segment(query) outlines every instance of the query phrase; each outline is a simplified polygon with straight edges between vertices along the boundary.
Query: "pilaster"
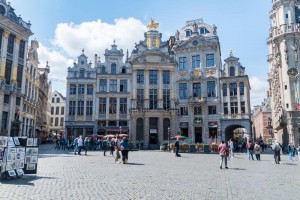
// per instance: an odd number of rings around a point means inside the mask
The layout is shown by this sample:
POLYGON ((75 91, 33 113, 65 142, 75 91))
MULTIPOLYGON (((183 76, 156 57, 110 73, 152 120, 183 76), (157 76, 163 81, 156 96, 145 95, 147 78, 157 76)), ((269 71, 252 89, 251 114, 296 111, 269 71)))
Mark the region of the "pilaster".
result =
POLYGON ((0 79, 4 80, 5 78, 5 67, 6 61, 7 47, 8 39, 10 32, 6 31, 3 32, 2 41, 1 51, 2 57, 0 54, 0 79))

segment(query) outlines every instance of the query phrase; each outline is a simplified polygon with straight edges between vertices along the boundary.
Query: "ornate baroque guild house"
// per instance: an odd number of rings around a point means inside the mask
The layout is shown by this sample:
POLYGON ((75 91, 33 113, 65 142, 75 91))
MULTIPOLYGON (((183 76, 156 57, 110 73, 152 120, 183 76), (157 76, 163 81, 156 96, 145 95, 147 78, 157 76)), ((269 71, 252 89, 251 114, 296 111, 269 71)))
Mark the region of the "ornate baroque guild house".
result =
POLYGON ((269 47, 269 53, 268 57, 269 67, 269 74, 268 74, 272 113, 272 127, 276 138, 286 146, 288 143, 297 144, 300 142, 300 130, 299 118, 300 120, 299 87, 300 83, 299 78, 299 56, 300 34, 300 0, 272 0, 272 9, 270 13, 271 26, 267 43, 269 47))
POLYGON ((66 99, 62 94, 55 90, 52 94, 50 99, 49 100, 51 107, 50 129, 49 132, 56 136, 61 135, 59 136, 63 136, 64 132, 65 111, 66 99))
POLYGON ((33 34, 30 29, 31 25, 29 22, 25 22, 21 17, 16 15, 13 8, 11 7, 10 3, 6 3, 6 0, 0 0, 0 122, 1 126, 0 133, 2 135, 7 135, 16 136, 21 134, 22 113, 23 109, 23 96, 25 92, 25 74, 26 56, 28 41, 29 37, 33 34))

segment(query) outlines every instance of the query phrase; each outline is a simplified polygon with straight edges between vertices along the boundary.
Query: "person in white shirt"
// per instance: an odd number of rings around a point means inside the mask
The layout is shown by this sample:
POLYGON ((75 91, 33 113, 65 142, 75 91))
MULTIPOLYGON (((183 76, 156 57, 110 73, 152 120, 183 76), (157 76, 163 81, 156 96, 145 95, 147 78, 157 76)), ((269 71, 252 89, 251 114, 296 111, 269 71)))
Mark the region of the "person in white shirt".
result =
POLYGON ((80 135, 77 142, 78 144, 78 155, 81 155, 81 150, 83 147, 83 140, 81 135, 80 135))
POLYGON ((119 135, 117 135, 115 141, 115 163, 121 163, 117 160, 119 160, 121 156, 120 155, 120 142, 119 135))

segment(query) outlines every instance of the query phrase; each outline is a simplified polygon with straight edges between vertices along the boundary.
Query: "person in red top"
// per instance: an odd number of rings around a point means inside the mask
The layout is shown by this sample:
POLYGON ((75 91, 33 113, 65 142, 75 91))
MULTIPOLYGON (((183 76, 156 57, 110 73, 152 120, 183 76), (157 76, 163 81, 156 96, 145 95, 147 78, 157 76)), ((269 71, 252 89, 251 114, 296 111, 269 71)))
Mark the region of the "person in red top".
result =
POLYGON ((223 159, 225 160, 225 168, 228 169, 227 164, 227 158, 228 150, 226 144, 225 145, 224 140, 222 140, 220 145, 218 146, 218 150, 221 158, 220 161, 220 169, 222 169, 223 159))

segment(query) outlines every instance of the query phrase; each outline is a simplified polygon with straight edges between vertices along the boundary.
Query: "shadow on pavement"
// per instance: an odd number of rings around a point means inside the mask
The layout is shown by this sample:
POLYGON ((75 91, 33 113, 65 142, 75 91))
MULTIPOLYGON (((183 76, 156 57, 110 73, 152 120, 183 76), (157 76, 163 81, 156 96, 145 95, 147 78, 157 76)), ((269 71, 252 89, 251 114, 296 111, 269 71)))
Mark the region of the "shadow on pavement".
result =
POLYGON ((36 185, 31 181, 34 181, 40 179, 55 179, 51 177, 34 176, 23 175, 21 178, 17 178, 5 179, 1 180, 0 183, 3 185, 19 185, 32 186, 36 185))
POLYGON ((127 163, 127 165, 144 165, 146 164, 138 163, 127 163))
POLYGON ((247 170, 244 168, 230 168, 228 169, 237 170, 247 170))
POLYGON ((282 165, 298 165, 295 163, 282 163, 282 165))

